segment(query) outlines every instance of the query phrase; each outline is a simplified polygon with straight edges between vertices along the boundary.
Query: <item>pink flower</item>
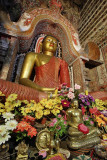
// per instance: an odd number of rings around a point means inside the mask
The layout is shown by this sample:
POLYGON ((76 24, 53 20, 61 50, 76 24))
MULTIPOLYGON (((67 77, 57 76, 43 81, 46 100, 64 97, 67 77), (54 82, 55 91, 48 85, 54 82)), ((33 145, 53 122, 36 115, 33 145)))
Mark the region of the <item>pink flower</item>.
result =
POLYGON ((90 119, 87 117, 84 119, 87 121, 90 119))
POLYGON ((55 118, 53 118, 52 122, 55 124, 57 121, 57 119, 55 118))
POLYGON ((90 124, 93 125, 95 123, 92 121, 90 121, 90 124))
POLYGON ((49 127, 53 127, 54 125, 54 123, 52 121, 49 125, 49 127))
POLYGON ((82 87, 79 85, 75 84, 75 89, 80 89, 82 87))
POLYGON ((89 119, 90 118, 86 115, 84 115, 83 118, 84 121, 88 121, 89 119))
POLYGON ((69 99, 71 99, 75 98, 74 94, 71 92, 69 92, 67 96, 68 96, 69 99))
POLYGON ((65 126, 67 123, 65 120, 64 122, 65 126))
POLYGON ((70 102, 65 99, 63 100, 61 100, 62 106, 65 107, 69 107, 70 103, 70 102))
POLYGON ((60 119, 62 117, 60 113, 58 116, 60 119))
POLYGON ((47 154, 46 150, 40 150, 39 153, 39 155, 42 155, 44 159, 47 155, 47 154))
POLYGON ((74 91, 73 88, 69 88, 69 92, 73 92, 74 91))

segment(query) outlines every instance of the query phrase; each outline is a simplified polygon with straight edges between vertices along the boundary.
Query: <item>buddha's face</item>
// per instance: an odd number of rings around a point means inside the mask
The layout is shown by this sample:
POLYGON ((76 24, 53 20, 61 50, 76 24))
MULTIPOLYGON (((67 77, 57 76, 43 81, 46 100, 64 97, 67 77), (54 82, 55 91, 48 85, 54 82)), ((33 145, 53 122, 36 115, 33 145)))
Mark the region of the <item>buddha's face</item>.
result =
POLYGON ((54 37, 48 36, 44 39, 42 47, 43 51, 48 51, 54 53, 56 51, 57 47, 57 41, 54 37))

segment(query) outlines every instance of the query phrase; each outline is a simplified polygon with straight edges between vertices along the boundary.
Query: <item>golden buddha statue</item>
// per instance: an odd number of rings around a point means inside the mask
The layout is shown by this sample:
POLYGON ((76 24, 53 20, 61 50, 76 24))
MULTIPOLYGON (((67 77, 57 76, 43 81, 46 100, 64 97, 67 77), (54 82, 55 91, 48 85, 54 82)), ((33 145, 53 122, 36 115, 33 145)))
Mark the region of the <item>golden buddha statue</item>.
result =
POLYGON ((29 100, 33 99, 37 102, 44 98, 51 98, 56 96, 56 94, 51 95, 54 93, 55 88, 59 86, 60 84, 65 83, 66 83, 69 88, 70 84, 70 81, 68 68, 68 64, 63 60, 62 60, 59 58, 54 57, 54 54, 57 48, 57 41, 54 37, 50 36, 48 36, 44 38, 42 45, 43 46, 42 49, 43 54, 42 54, 31 52, 26 55, 22 69, 22 70, 19 82, 21 84, 18 84, 0 79, 0 89, 4 95, 5 94, 7 96, 11 94, 11 93, 15 93, 18 95, 18 99, 24 99, 29 100), (35 65, 36 77, 35 75, 35 80, 33 81, 30 80, 30 76, 32 72, 32 70, 35 65))
POLYGON ((50 95, 50 92, 52 96, 52 94, 59 85, 59 84, 66 83, 67 83, 67 86, 70 86, 70 80, 69 76, 68 65, 65 61, 58 58, 54 56, 55 51, 56 53, 57 45, 57 39, 51 36, 47 36, 43 39, 42 46, 42 54, 39 53, 29 52, 26 56, 22 67, 22 71, 20 77, 19 83, 32 88, 38 91, 39 96, 43 95, 43 93, 46 95, 50 95), (30 78, 33 68, 34 66, 35 68, 36 75, 34 81, 31 81, 30 78))
POLYGON ((89 131, 89 133, 85 134, 82 132, 78 130, 78 125, 82 123, 83 124, 84 122, 83 121, 82 110, 78 108, 78 101, 76 100, 75 99, 72 105, 72 108, 70 108, 66 111, 69 128, 68 131, 68 140, 67 145, 68 143, 69 148, 74 149, 79 149, 85 147, 90 147, 96 144, 100 143, 100 139, 101 133, 98 129, 99 128, 93 127, 88 126, 90 127, 88 127, 89 131))

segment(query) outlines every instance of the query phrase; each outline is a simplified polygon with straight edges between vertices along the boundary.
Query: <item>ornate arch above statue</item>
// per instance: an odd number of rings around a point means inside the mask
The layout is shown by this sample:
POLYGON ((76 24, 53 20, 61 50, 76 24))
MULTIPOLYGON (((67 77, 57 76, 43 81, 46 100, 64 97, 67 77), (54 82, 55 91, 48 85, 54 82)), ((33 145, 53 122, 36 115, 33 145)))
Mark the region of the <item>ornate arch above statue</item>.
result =
POLYGON ((50 10, 50 9, 39 8, 35 8, 23 14, 17 23, 14 23, 12 27, 8 25, 6 28, 9 30, 7 31, 13 33, 13 35, 17 35, 19 40, 19 48, 20 52, 27 52, 32 42, 33 38, 37 35, 42 33, 45 34, 50 34, 55 37, 60 41, 62 48, 62 58, 69 63, 70 63, 78 56, 80 56, 81 45, 80 44, 77 31, 74 28, 70 22, 57 11, 59 10, 55 9, 56 8, 50 10), (17 28, 19 29, 16 29, 17 28))

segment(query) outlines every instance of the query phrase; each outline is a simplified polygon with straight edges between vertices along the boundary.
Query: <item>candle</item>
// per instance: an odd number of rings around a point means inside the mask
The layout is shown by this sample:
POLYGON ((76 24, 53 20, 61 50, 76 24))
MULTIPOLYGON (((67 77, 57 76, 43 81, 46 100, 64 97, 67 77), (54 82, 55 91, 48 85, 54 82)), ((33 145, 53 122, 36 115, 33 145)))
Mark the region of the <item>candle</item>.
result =
POLYGON ((88 90, 86 90, 85 93, 85 95, 88 95, 88 90))

